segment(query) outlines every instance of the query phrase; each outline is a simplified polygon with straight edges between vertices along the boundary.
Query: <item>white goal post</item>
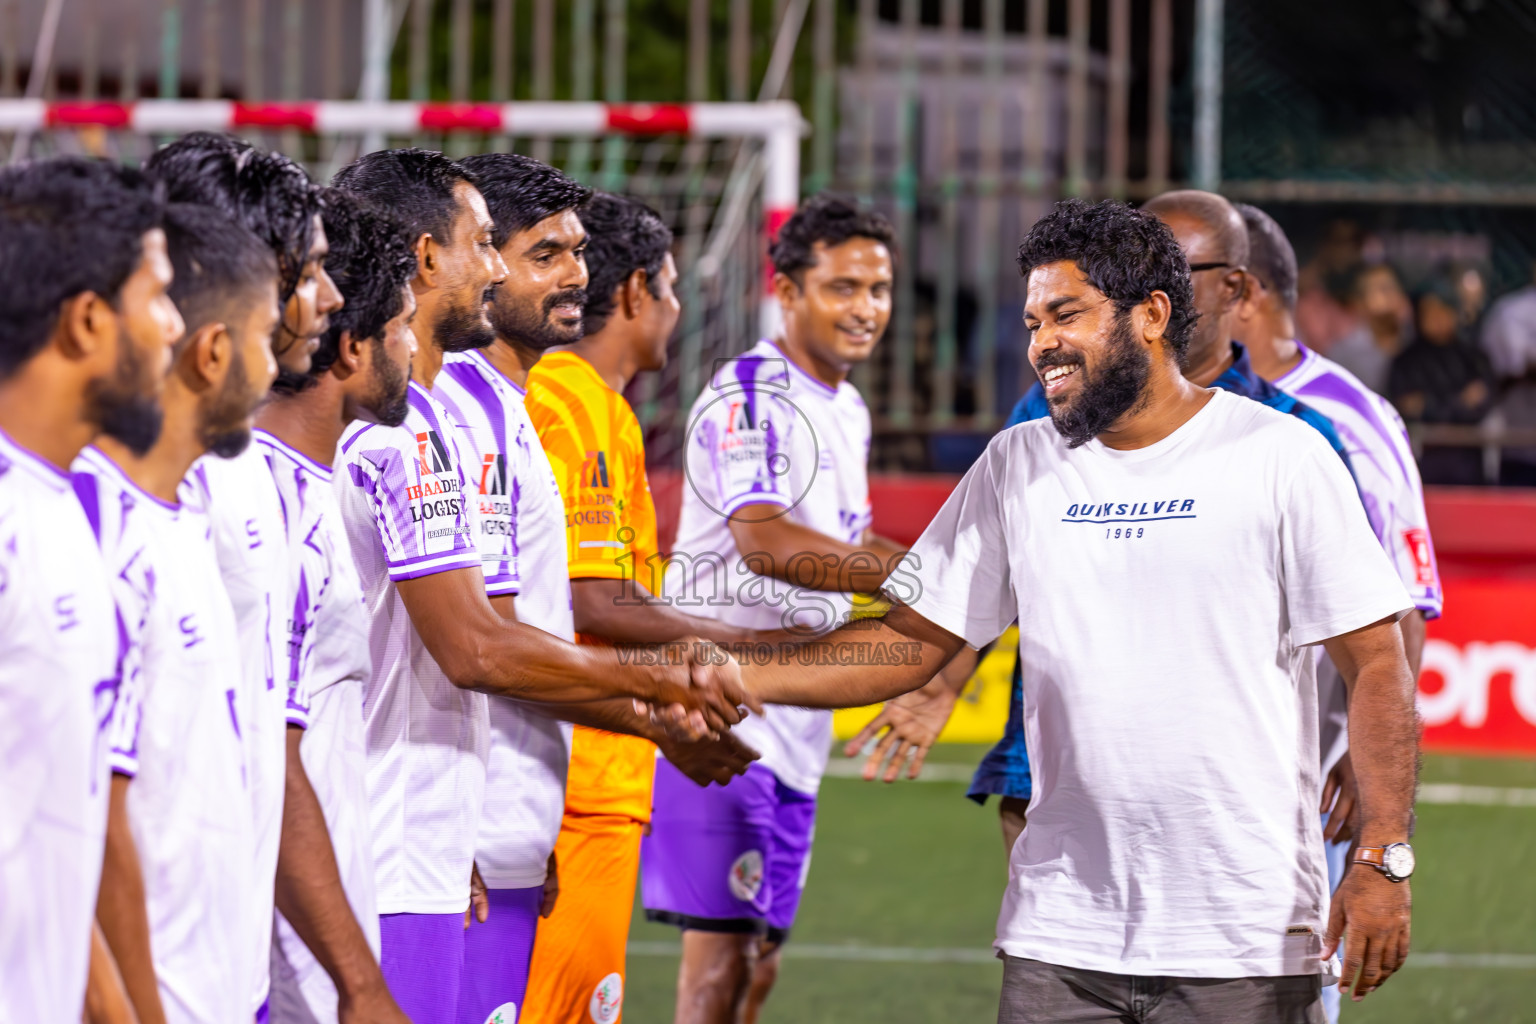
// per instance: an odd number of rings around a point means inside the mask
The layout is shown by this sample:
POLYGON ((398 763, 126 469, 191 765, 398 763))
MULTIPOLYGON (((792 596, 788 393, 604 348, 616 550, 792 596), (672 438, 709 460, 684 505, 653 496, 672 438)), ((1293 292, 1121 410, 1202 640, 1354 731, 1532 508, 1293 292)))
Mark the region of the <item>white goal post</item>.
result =
MULTIPOLYGON (((249 102, 220 100, 48 101, 33 99, 0 99, 0 132, 33 135, 94 129, 163 137, 195 131, 294 131, 324 135, 409 137, 426 134, 575 138, 680 136, 695 139, 755 139, 761 143, 760 205, 762 238, 771 238, 799 203, 799 142, 807 127, 794 102, 653 104, 643 103, 559 102, 470 103, 337 101, 249 102)), ((769 326, 775 313, 763 304, 764 328, 769 326)))

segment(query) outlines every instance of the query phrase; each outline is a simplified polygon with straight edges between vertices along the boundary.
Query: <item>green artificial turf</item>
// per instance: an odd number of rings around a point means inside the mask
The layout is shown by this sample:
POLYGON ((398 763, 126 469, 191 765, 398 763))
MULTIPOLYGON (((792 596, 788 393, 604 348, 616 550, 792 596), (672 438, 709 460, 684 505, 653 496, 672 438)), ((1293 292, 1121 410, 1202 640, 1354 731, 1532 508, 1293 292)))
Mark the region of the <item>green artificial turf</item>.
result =
MULTIPOLYGON (((961 783, 872 783, 831 777, 823 784, 814 858, 792 945, 984 950, 989 947, 1006 869, 994 804, 983 810, 963 798, 961 783)), ((1413 949, 1441 954, 1536 954, 1536 808, 1420 804, 1413 949)), ((762 1024, 943 1024, 994 1021, 1001 970, 997 963, 868 962, 788 955, 762 1024)), ((1361 1004, 1344 1007, 1346 1024, 1439 1024, 1460 1021, 1494 1024, 1536 1022, 1536 969, 1415 965, 1412 957, 1404 971, 1361 1004)), ((630 1024, 670 1024, 678 958, 653 951, 677 943, 676 930, 645 922, 637 906, 632 938, 647 953, 630 956, 624 1018, 630 1024)), ((1422 780, 1484 786, 1536 787, 1536 762, 1428 756, 1423 767, 1422 780)), ((933 762, 974 764, 982 747, 935 747, 933 762)))

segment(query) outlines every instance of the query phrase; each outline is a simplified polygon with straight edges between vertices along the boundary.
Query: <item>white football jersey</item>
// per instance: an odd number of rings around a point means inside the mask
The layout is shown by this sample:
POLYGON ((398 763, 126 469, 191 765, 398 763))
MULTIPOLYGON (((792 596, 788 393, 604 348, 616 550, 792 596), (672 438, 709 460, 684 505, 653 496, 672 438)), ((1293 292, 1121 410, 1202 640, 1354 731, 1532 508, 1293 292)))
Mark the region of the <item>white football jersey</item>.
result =
MULTIPOLYGON (((1424 502, 1422 484, 1403 420, 1388 400, 1372 392, 1344 367, 1300 345, 1302 360, 1274 383, 1329 419, 1345 445, 1372 528, 1416 604, 1427 618, 1439 617, 1444 599, 1424 502)), ((1319 699, 1323 772, 1329 772, 1348 748, 1346 687, 1336 667, 1319 647, 1319 699)))
POLYGON ((0 1021, 78 1020, 84 997, 91 932, 103 852, 109 783, 106 724, 118 686, 119 636, 105 572, 90 526, 71 490, 69 475, 0 434, 0 765, 4 765, 4 796, 0 798, 0 1021))
POLYGON ((379 913, 441 914, 467 909, 475 840, 483 799, 489 739, 487 696, 455 687, 422 644, 396 588, 396 582, 482 565, 472 539, 478 526, 474 507, 464 499, 465 481, 457 433, 439 404, 414 381, 410 386, 410 413, 399 428, 354 422, 342 437, 333 479, 348 540, 362 583, 370 620, 371 676, 364 697, 371 816, 379 913))
MULTIPOLYGON (((563 503, 554 474, 524 404, 525 391, 503 375, 479 352, 448 354, 433 388, 467 445, 469 495, 478 512, 479 530, 476 536, 490 595, 514 594, 517 619, 574 643, 574 627, 568 571, 563 503)), ((528 706, 502 698, 490 699, 491 743, 486 795, 476 849, 476 863, 490 888, 526 888, 542 884, 563 816, 571 727, 528 706)))
MULTIPOLYGON (((213 539, 221 574, 235 612, 245 684, 241 706, 255 831, 253 888, 258 923, 271 920, 286 778, 286 726, 291 721, 304 725, 303 713, 290 709, 290 695, 278 666, 286 652, 286 622, 292 599, 289 592, 287 540, 283 514, 263 452, 253 444, 231 460, 207 454, 197 461, 178 491, 183 504, 206 510, 213 527, 213 539)), ((252 1013, 267 999, 271 934, 263 926, 248 936, 257 973, 252 977, 252 1013)))
POLYGON ((243 671, 233 609, 221 579, 208 516, 190 505, 167 503, 142 490, 102 453, 89 448, 76 460, 77 492, 98 530, 129 651, 124 670, 134 681, 123 689, 137 699, 118 702, 112 717, 112 768, 134 779, 128 790, 128 815, 143 874, 155 970, 168 1021, 190 1024, 249 1024, 254 947, 249 937, 259 930, 252 849, 254 833, 240 714, 243 671))
MULTIPOLYGON (((763 340, 742 356, 722 362, 692 408, 686 440, 685 474, 679 532, 666 579, 665 595, 691 614, 710 615, 739 626, 768 630, 792 628, 821 633, 843 623, 851 612, 851 595, 804 589, 751 571, 736 548, 727 517, 748 504, 778 505, 792 521, 843 542, 858 543, 871 520, 867 472, 871 433, 870 415, 856 388, 846 381, 834 390, 796 366, 773 341, 763 340)), ((751 715, 736 728, 743 740, 763 753, 761 762, 793 789, 814 794, 824 773, 832 737, 831 712, 771 705, 763 716, 751 715)))
MULTIPOLYGON (((257 431, 256 441, 269 465, 286 520, 293 606, 286 620, 289 631, 287 655, 278 668, 294 702, 306 694, 309 706, 295 709, 306 716, 308 726, 300 746, 301 758, 324 815, 344 891, 376 958, 380 948, 373 851, 368 812, 367 765, 363 697, 370 676, 369 619, 360 581, 337 506, 331 471, 268 433, 257 431)), ((272 1018, 334 1022, 337 1018, 337 993, 331 979, 289 923, 278 912, 272 952, 272 1018)))

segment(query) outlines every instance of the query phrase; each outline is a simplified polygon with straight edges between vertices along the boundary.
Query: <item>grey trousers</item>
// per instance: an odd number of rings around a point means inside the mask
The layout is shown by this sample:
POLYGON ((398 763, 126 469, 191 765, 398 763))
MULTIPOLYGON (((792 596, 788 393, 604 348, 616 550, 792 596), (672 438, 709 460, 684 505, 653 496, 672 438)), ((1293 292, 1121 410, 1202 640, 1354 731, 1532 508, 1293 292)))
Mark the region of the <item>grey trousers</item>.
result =
POLYGON ((1127 976, 1053 965, 1007 956, 997 1024, 1325 1024, 1319 975, 1222 979, 1127 976))

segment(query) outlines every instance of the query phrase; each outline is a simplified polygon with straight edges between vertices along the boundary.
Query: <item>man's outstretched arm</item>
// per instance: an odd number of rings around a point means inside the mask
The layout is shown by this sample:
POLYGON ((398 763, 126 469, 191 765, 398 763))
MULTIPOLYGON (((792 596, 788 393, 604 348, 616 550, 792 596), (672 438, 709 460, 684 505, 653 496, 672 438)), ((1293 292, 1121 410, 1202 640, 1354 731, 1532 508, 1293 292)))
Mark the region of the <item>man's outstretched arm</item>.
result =
POLYGON ((742 664, 740 673, 748 691, 762 702, 818 708, 858 707, 881 702, 919 688, 939 674, 964 645, 964 641, 903 604, 896 604, 881 618, 859 620, 818 639, 794 645, 781 645, 772 665, 742 664))
MULTIPOLYGON (((1418 739, 1414 681, 1407 664, 1401 631, 1394 620, 1385 620, 1324 642, 1326 648, 1349 688, 1350 748, 1359 794, 1359 845, 1376 847, 1408 841, 1416 779, 1418 739)), ((1356 1001, 1380 985, 1400 967, 1409 949, 1411 894, 1409 881, 1393 882, 1371 867, 1351 864, 1334 898, 1324 955, 1331 955, 1342 937, 1344 944, 1344 978, 1340 988, 1352 985, 1356 1001)))
POLYGON ((653 659, 623 658, 615 648, 570 644, 535 627, 508 620, 494 609, 485 593, 483 573, 466 567, 398 582, 397 587, 412 622, 432 656, 455 686, 512 698, 540 702, 577 702, 624 697, 663 707, 675 705, 702 712, 709 729, 720 732, 741 720, 738 705, 752 702, 735 681, 722 674, 694 670, 694 644, 681 644, 684 664, 665 657, 653 659))
MULTIPOLYGON (((693 720, 673 722, 668 717, 655 715, 643 704, 627 698, 611 698, 602 700, 579 702, 542 702, 530 705, 548 716, 583 726, 642 738, 657 744, 669 761, 697 784, 707 786, 712 780, 723 785, 744 772, 760 755, 729 731, 718 735, 710 734, 697 714, 687 716, 693 720)), ((516 595, 499 595, 489 600, 494 609, 507 621, 517 621, 516 595)), ((679 629, 651 639, 667 641, 689 634, 679 629)), ((623 613, 644 613, 644 609, 621 605, 623 613)), ((621 582, 616 580, 593 580, 584 582, 621 582)), ((624 619, 626 614, 615 614, 614 619, 624 619)))
POLYGON ((732 513, 728 524, 740 555, 754 572, 812 590, 835 592, 876 592, 904 553, 900 546, 867 530, 859 544, 842 541, 791 520, 780 505, 761 503, 742 506, 732 513))

